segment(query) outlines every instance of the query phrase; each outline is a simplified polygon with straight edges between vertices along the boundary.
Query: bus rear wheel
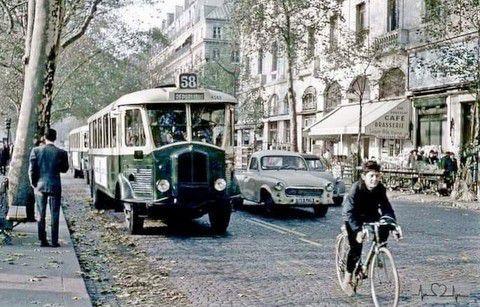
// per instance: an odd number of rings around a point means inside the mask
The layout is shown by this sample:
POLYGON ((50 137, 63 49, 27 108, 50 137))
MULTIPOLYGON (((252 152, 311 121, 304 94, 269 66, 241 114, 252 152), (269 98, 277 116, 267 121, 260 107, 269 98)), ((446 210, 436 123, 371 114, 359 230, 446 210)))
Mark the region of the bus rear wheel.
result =
POLYGON ((105 197, 103 193, 98 189, 95 187, 93 187, 93 207, 98 210, 105 209, 105 197))
POLYGON ((135 235, 136 234, 141 234, 143 230, 144 219, 140 217, 139 216, 138 208, 130 204, 125 203, 124 206, 125 218, 128 229, 129 234, 135 235))
POLYGON ((232 205, 228 202, 224 202, 222 203, 217 203, 214 207, 210 209, 209 214, 209 220, 213 231, 218 234, 224 234, 228 227, 232 210, 232 205))

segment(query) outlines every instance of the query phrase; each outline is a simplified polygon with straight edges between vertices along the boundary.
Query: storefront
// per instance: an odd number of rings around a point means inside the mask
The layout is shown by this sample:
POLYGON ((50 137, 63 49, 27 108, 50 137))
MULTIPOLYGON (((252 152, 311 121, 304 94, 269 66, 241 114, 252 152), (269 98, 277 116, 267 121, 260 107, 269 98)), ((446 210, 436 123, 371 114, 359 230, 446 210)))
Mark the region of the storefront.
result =
MULTIPOLYGON (((362 157, 377 158, 384 156, 394 156, 405 146, 411 146, 410 137, 410 127, 411 111, 410 101, 403 99, 396 100, 386 100, 366 103, 362 105, 362 119, 361 121, 362 143, 360 148, 362 157)), ((324 140, 327 142, 337 141, 333 144, 333 155, 349 155, 356 150, 356 146, 358 131, 360 124, 359 116, 360 108, 360 104, 349 104, 340 106, 316 123, 308 128, 306 132, 310 138, 318 140, 324 140)))

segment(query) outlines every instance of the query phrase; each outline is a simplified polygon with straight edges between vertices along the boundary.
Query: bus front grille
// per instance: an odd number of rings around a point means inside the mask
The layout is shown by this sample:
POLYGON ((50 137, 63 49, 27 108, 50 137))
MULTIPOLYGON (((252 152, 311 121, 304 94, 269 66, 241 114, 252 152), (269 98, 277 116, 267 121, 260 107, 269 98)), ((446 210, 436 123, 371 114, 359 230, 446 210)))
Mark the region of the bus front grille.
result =
POLYGON ((143 199, 153 199, 153 188, 152 190, 153 184, 152 182, 153 178, 153 173, 151 168, 134 168, 127 170, 127 173, 133 175, 135 179, 129 182, 131 185, 136 198, 143 199))
POLYGON ((208 183, 207 169, 208 171, 207 158, 205 154, 197 152, 187 152, 179 155, 178 160, 178 183, 208 183))

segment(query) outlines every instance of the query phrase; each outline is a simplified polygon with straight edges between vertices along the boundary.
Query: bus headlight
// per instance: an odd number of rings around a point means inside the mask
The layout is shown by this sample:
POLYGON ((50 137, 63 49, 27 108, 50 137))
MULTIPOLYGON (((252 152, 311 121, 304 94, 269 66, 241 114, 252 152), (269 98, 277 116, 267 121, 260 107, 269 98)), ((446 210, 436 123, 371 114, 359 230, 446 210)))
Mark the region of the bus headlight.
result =
POLYGON ((216 180, 214 184, 214 188, 218 191, 221 191, 225 190, 226 186, 226 181, 224 180, 226 179, 220 178, 216 180))
POLYGON ((281 182, 277 182, 275 186, 274 187, 275 190, 280 191, 284 189, 285 187, 285 185, 281 182))
POLYGON ((332 192, 334 189, 334 185, 332 183, 328 183, 325 187, 325 190, 328 192, 332 192))
POLYGON ((169 181, 165 179, 160 179, 162 180, 157 181, 156 185, 158 190, 163 193, 169 190, 170 186, 170 185, 169 181))

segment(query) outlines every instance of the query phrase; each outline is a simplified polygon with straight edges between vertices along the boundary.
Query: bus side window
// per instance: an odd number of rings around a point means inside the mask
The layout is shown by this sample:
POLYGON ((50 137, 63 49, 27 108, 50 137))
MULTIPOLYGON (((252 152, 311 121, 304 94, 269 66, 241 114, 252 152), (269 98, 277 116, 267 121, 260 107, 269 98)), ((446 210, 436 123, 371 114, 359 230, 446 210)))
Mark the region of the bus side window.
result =
POLYGON ((116 147, 116 118, 111 118, 111 147, 116 147))
POLYGON ((145 135, 143 127, 143 123, 140 110, 136 109, 132 110, 127 110, 125 114, 125 139, 126 145, 131 147, 134 146, 145 146, 145 135))

